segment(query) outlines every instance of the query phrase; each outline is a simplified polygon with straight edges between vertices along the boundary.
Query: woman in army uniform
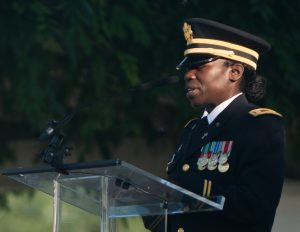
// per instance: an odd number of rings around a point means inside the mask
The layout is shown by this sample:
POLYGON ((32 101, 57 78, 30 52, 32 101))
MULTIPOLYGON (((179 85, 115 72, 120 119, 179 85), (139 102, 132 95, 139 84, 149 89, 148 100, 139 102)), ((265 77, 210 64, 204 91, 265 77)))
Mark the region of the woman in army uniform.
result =
MULTIPOLYGON (((284 175, 283 171, 284 155, 284 132, 281 115, 273 110, 258 107, 252 103, 260 99, 264 93, 264 82, 256 73, 257 63, 259 55, 269 50, 270 46, 267 42, 260 38, 243 31, 213 21, 202 19, 189 19, 184 22, 183 27, 184 34, 187 44, 183 61, 178 65, 177 69, 186 69, 184 75, 186 95, 193 107, 201 107, 205 109, 203 115, 196 119, 190 121, 184 128, 181 140, 175 152, 170 158, 167 167, 169 180, 180 186, 205 197, 216 195, 222 195, 226 198, 223 211, 192 213, 169 216, 168 231, 188 232, 229 231, 271 231, 272 226, 282 189, 284 175)), ((149 223, 148 228, 152 231, 160 231, 160 224, 157 219, 154 223, 149 223)))

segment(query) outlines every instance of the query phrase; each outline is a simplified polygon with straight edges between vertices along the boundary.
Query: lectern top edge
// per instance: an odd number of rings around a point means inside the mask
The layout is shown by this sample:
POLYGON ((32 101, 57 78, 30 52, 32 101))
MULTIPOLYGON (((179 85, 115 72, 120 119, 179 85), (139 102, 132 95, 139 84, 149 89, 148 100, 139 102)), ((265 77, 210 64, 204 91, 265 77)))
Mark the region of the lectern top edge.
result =
MULTIPOLYGON (((63 168, 67 170, 74 170, 90 168, 97 168, 113 166, 117 166, 121 165, 123 161, 117 159, 115 160, 100 160, 92 161, 77 163, 67 163, 63 165, 63 168)), ((1 170, 1 175, 10 176, 10 175, 27 174, 39 173, 48 172, 56 172, 56 168, 49 166, 42 166, 38 167, 35 167, 31 168, 21 167, 9 169, 5 169, 1 170)))

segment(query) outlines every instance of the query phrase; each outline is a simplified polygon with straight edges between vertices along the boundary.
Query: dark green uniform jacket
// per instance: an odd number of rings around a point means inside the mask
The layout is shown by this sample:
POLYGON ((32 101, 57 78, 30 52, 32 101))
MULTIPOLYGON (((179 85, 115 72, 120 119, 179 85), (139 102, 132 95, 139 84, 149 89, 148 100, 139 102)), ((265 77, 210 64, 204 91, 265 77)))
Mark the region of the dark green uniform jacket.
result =
POLYGON ((284 174, 284 152, 285 148, 284 135, 284 129, 282 123, 282 118, 274 113, 263 112, 253 116, 249 112, 258 107, 248 103, 243 93, 235 99, 227 108, 219 114, 215 120, 208 126, 202 126, 199 119, 190 122, 185 128, 173 160, 169 162, 168 169, 169 180, 180 186, 205 197, 216 195, 222 195, 226 198, 223 211, 203 212, 169 216, 169 231, 200 232, 232 232, 237 231, 242 232, 251 231, 255 232, 266 231, 271 231, 272 225, 282 189, 284 174), (210 169, 203 161, 203 155, 209 158, 216 154, 218 164, 210 163, 210 169), (225 160, 221 161, 220 157, 222 153, 226 153, 225 160))

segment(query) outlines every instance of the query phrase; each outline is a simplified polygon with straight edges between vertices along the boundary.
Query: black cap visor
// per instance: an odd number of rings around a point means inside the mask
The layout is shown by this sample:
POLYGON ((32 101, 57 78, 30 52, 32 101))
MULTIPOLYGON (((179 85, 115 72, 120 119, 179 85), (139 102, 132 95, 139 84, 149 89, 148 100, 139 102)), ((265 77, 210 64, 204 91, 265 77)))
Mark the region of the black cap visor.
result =
POLYGON ((184 57, 184 58, 181 62, 176 68, 178 70, 180 70, 184 68, 188 68, 188 69, 193 66, 200 66, 213 61, 219 58, 219 57, 207 54, 208 55, 203 54, 203 55, 196 54, 198 55, 191 55, 184 57))

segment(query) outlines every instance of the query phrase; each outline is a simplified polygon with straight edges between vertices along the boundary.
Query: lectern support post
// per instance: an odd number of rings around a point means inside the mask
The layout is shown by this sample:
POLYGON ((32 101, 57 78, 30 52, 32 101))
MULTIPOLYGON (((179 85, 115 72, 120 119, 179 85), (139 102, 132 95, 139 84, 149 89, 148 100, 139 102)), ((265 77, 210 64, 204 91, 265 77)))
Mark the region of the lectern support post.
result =
POLYGON ((53 206, 53 232, 59 232, 60 222, 61 214, 61 210, 60 193, 60 183, 55 179, 54 181, 53 179, 54 189, 53 206))
POLYGON ((165 225, 164 226, 165 232, 167 232, 168 216, 168 210, 166 206, 165 211, 165 225))
POLYGON ((102 176, 100 178, 101 185, 100 188, 100 196, 101 198, 99 199, 100 205, 99 203, 100 211, 100 232, 115 232, 115 227, 114 220, 109 218, 109 213, 110 203, 108 194, 109 194, 108 188, 109 186, 109 182, 108 177, 102 176))

